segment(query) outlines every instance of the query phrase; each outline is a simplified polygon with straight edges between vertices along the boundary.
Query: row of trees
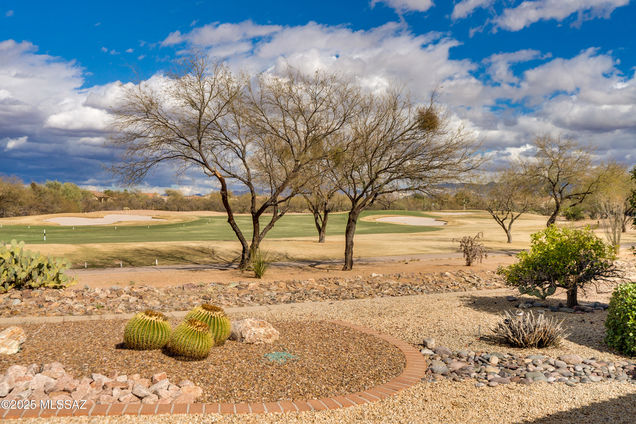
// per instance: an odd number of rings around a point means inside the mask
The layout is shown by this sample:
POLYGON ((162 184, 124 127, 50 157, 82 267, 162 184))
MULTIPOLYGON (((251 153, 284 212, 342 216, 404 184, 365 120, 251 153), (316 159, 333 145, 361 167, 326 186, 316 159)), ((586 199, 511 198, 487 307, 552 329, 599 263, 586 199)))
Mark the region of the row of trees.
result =
POLYGON ((541 209, 547 204, 550 208, 549 217, 546 223, 548 227, 555 223, 556 219, 563 211, 584 210, 601 221, 609 242, 618 249, 620 245, 621 233, 625 232, 636 213, 636 166, 631 172, 624 166, 613 162, 592 167, 591 152, 573 140, 543 136, 535 139, 535 156, 512 164, 509 168, 499 171, 494 182, 488 185, 482 197, 484 207, 507 234, 508 243, 512 241, 511 228, 516 219, 528 211, 541 209))
POLYGON ((353 243, 357 221, 362 211, 371 206, 380 196, 403 192, 426 191, 443 182, 455 181, 477 167, 476 144, 459 129, 450 129, 448 117, 444 116, 432 101, 427 107, 418 107, 402 92, 396 89, 373 93, 350 80, 337 75, 319 72, 309 76, 289 68, 282 74, 236 75, 221 64, 210 65, 203 57, 191 57, 184 61, 181 72, 163 79, 159 86, 144 82, 127 89, 123 101, 111 111, 114 117, 113 142, 123 150, 122 162, 113 169, 127 183, 139 182, 158 164, 168 161, 177 162, 183 169, 195 167, 219 183, 221 200, 229 223, 242 247, 240 267, 245 268, 267 233, 289 210, 293 198, 304 194, 315 217, 318 230, 323 232, 337 192, 345 195, 348 217, 345 233, 345 271, 353 267, 353 243), (253 238, 249 242, 236 222, 229 194, 229 185, 243 187, 249 195, 253 238))

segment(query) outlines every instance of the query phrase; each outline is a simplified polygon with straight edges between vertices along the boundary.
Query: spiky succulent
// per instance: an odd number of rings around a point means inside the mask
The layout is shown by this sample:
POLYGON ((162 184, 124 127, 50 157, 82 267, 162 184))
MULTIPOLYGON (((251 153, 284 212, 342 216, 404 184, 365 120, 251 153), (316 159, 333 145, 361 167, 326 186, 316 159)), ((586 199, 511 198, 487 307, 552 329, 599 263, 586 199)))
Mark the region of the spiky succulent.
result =
POLYGON ((146 310, 135 315, 127 324, 124 331, 124 344, 129 348, 139 350, 161 349, 168 342, 171 332, 171 327, 167 320, 166 316, 158 312, 150 310, 146 310))
POLYGON ((191 311, 186 315, 185 319, 195 319, 204 322, 208 326, 216 345, 223 345, 231 333, 231 324, 229 319, 222 308, 214 305, 206 304, 202 304, 191 311))
POLYGON ((171 337, 166 347, 169 353, 175 356, 190 359, 197 360, 206 358, 214 344, 214 340, 207 325, 203 322, 195 319, 186 319, 183 323, 179 324, 173 332, 171 337))

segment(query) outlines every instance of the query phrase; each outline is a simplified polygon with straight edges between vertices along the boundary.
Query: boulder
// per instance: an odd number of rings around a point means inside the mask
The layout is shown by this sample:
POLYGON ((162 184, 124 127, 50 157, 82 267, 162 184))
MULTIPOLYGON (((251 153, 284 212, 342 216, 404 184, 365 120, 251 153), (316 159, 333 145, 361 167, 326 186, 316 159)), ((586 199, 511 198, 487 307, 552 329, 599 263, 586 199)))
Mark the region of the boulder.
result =
POLYGON ((266 321, 252 318, 248 318, 243 320, 232 322, 232 326, 230 338, 240 342, 252 344, 257 344, 272 343, 279 339, 279 333, 271 324, 266 321))
POLYGON ((26 334, 21 327, 12 326, 0 332, 0 354, 5 354, 9 355, 17 353, 20 349, 20 347, 26 340, 26 334))

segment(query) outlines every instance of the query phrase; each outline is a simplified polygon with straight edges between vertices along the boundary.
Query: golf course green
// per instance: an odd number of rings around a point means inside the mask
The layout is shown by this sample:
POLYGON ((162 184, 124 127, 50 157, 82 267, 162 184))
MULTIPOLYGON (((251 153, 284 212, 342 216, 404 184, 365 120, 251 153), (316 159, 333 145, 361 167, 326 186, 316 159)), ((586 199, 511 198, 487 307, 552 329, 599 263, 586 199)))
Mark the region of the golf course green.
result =
MULTIPOLYGON (((224 216, 213 217, 200 217, 195 220, 183 223, 157 224, 89 226, 28 225, 3 225, 0 229, 0 242, 8 242, 15 239, 30 244, 67 244, 155 242, 237 240, 224 216), (43 239, 46 231, 46 241, 43 239)), ((440 230, 441 227, 416 226, 377 222, 361 219, 374 215, 389 215, 430 216, 421 212, 413 211, 365 211, 358 222, 356 234, 414 233, 440 230)), ((317 235, 312 214, 295 214, 285 216, 279 220, 271 231, 267 234, 267 238, 287 238, 312 237, 317 235)), ((344 233, 347 217, 347 213, 334 213, 329 216, 327 235, 336 235, 344 233)), ((235 218, 247 238, 251 238, 251 217, 242 215, 235 218)), ((269 221, 269 216, 264 216, 261 221, 264 225, 269 221)))

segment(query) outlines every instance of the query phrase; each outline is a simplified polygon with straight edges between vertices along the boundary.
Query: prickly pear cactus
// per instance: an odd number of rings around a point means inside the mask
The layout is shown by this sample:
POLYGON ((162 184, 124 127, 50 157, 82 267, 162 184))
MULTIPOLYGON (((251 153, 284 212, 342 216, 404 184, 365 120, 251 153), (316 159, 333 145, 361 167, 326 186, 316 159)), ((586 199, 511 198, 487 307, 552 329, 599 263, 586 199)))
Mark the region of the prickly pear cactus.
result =
POLYGON ((199 360, 206 358, 214 344, 214 340, 207 325, 201 321, 193 319, 188 319, 179 325, 174 331, 166 347, 169 353, 175 356, 186 359, 199 360))
POLYGON ((214 339, 216 345, 223 345, 231 333, 231 323, 223 309, 217 306, 208 304, 202 304, 191 311, 186 315, 185 319, 195 319, 203 322, 208 325, 210 331, 214 339))
POLYGON ((33 252, 28 251, 24 249, 24 242, 17 243, 14 239, 10 244, 0 244, 0 293, 6 292, 12 289, 37 288, 63 288, 76 283, 76 282, 65 277, 64 272, 68 267, 64 261, 55 259, 33 252))
POLYGON ((161 313, 150 310, 146 310, 135 315, 127 324, 124 331, 124 343, 127 348, 138 350, 146 350, 159 349, 165 346, 170 337, 171 329, 166 317, 161 313))

